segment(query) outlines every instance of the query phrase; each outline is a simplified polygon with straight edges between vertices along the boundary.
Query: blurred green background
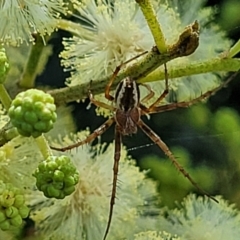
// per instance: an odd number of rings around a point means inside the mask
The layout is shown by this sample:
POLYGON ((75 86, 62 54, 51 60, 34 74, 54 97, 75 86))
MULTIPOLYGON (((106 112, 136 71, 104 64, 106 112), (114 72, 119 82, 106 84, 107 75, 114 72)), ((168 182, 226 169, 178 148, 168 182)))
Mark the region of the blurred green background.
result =
MULTIPOLYGON (((240 103, 239 99, 240 93, 240 75, 238 75, 229 85, 210 98, 207 103, 201 103, 186 109, 179 109, 164 113, 153 115, 150 120, 144 118, 145 122, 160 136, 169 147, 180 162, 190 174, 200 187, 207 191, 212 195, 222 195, 231 202, 235 202, 240 208, 240 103)), ((157 180, 162 204, 172 207, 176 200, 180 200, 191 191, 195 192, 199 194, 193 186, 179 173, 176 170, 158 147, 152 144, 151 140, 140 131, 136 136, 128 137, 124 137, 123 142, 129 150, 129 154, 136 160, 141 169, 151 169, 148 176, 157 180)), ((223 0, 221 1, 208 1, 206 6, 215 6, 218 10, 216 17, 216 22, 226 31, 228 36, 236 42, 240 37, 240 0, 223 0)), ((62 47, 60 43, 62 37, 68 35, 60 30, 58 37, 52 39, 51 43, 54 47, 54 54, 49 60, 48 66, 45 71, 38 79, 39 84, 45 83, 49 83, 49 79, 53 80, 52 84, 59 87, 63 86, 64 80, 68 75, 62 71, 59 63, 58 54, 62 47), (52 71, 53 67, 57 71, 52 71)), ((89 100, 84 103, 73 103, 74 107, 73 115, 80 131, 89 127, 91 132, 106 120, 102 117, 96 115, 93 106, 90 110, 86 110, 89 100)), ((114 137, 114 129, 112 128, 102 135, 102 141, 107 142, 113 141, 114 137)), ((108 163, 113 164, 113 160, 108 163)))

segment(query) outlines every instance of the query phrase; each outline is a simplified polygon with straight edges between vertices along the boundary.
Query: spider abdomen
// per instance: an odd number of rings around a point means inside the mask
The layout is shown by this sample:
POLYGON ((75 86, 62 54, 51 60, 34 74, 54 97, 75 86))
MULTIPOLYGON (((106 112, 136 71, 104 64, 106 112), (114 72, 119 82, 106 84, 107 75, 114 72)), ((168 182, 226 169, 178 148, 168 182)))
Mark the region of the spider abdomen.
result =
POLYGON ((135 134, 137 131, 137 122, 139 121, 140 117, 140 112, 139 108, 135 107, 137 108, 133 108, 127 111, 122 111, 124 110, 117 109, 115 113, 115 120, 119 130, 123 135, 128 135, 135 134))

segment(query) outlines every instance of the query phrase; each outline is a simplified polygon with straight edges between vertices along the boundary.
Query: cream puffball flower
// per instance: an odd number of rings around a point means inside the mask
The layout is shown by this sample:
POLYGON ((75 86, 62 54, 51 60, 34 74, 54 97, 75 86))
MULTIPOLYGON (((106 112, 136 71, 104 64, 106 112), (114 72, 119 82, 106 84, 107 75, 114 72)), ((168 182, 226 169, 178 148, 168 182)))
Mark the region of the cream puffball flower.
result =
MULTIPOLYGON (((231 205, 220 197, 215 197, 219 202, 218 204, 214 202, 206 197, 198 197, 198 198, 194 195, 190 195, 185 198, 181 204, 180 209, 176 209, 168 212, 168 216, 169 224, 167 231, 177 234, 183 239, 188 240, 196 239, 201 240, 210 240, 214 239, 223 240, 227 239, 230 240, 235 240, 239 239, 240 233, 239 224, 240 226, 240 215, 238 209, 233 204, 231 205)), ((159 223, 159 228, 162 228, 161 220, 159 223)))
POLYGON ((56 29, 57 20, 60 16, 60 13, 64 13, 65 11, 62 0, 43 0, 39 1, 33 0, 2 0, 0 3, 0 14, 1 18, 0 31, 0 43, 7 44, 15 45, 19 45, 25 42, 26 43, 32 42, 34 39, 32 35, 34 33, 39 33, 43 36, 52 32, 56 29))

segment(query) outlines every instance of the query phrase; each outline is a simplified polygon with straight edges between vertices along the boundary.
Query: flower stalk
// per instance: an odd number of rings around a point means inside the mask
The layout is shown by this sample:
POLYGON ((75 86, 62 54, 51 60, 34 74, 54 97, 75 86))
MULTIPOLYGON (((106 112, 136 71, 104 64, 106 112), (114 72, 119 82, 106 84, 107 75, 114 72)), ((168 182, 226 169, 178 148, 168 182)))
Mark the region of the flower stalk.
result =
POLYGON ((3 84, 0 84, 0 100, 2 103, 5 109, 8 110, 11 104, 12 100, 5 88, 3 84))
POLYGON ((145 18, 150 29, 155 42, 158 49, 160 53, 164 53, 167 52, 167 46, 166 44, 164 35, 159 22, 158 21, 156 14, 150 0, 136 0, 136 1, 139 5, 145 18))
POLYGON ((38 71, 39 62, 41 58, 41 54, 43 50, 44 46, 43 39, 38 35, 36 36, 35 37, 35 43, 36 44, 32 45, 30 54, 28 58, 24 72, 19 82, 19 86, 27 89, 32 88, 35 86, 35 82, 38 71))
POLYGON ((233 57, 240 52, 240 38, 237 42, 230 50, 227 57, 232 58, 233 57))
POLYGON ((38 146, 39 149, 42 154, 44 159, 46 159, 50 156, 52 156, 52 153, 50 148, 46 139, 42 134, 41 136, 40 136, 37 138, 35 138, 35 141, 38 146))

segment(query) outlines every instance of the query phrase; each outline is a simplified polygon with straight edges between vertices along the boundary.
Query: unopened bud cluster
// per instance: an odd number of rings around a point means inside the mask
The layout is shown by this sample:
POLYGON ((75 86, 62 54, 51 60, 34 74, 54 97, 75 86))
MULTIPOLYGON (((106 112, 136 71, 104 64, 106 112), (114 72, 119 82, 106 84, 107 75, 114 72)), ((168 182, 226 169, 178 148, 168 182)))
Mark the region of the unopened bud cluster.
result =
POLYGON ((75 186, 78 182, 79 178, 79 175, 76 168, 71 161, 70 157, 64 156, 57 157, 55 156, 51 156, 43 162, 41 162, 33 175, 37 179, 36 185, 39 190, 43 192, 46 197, 51 198, 63 199, 65 196, 69 195, 75 191, 75 186))
POLYGON ((8 230, 11 226, 15 226, 18 227, 22 225, 23 219, 27 217, 29 213, 29 209, 28 208, 25 204, 25 200, 23 195, 21 194, 20 190, 14 187, 10 184, 6 184, 1 181, 0 182, 0 229, 3 230, 8 230))
POLYGON ((26 91, 19 93, 16 97, 12 102, 11 106, 9 109, 9 115, 11 119, 12 124, 16 127, 19 133, 24 136, 31 136, 35 137, 35 138, 39 136, 43 133, 47 132, 53 128, 53 124, 56 120, 57 117, 56 112, 56 107, 54 103, 54 99, 48 94, 40 90, 34 89, 30 89, 26 91))

